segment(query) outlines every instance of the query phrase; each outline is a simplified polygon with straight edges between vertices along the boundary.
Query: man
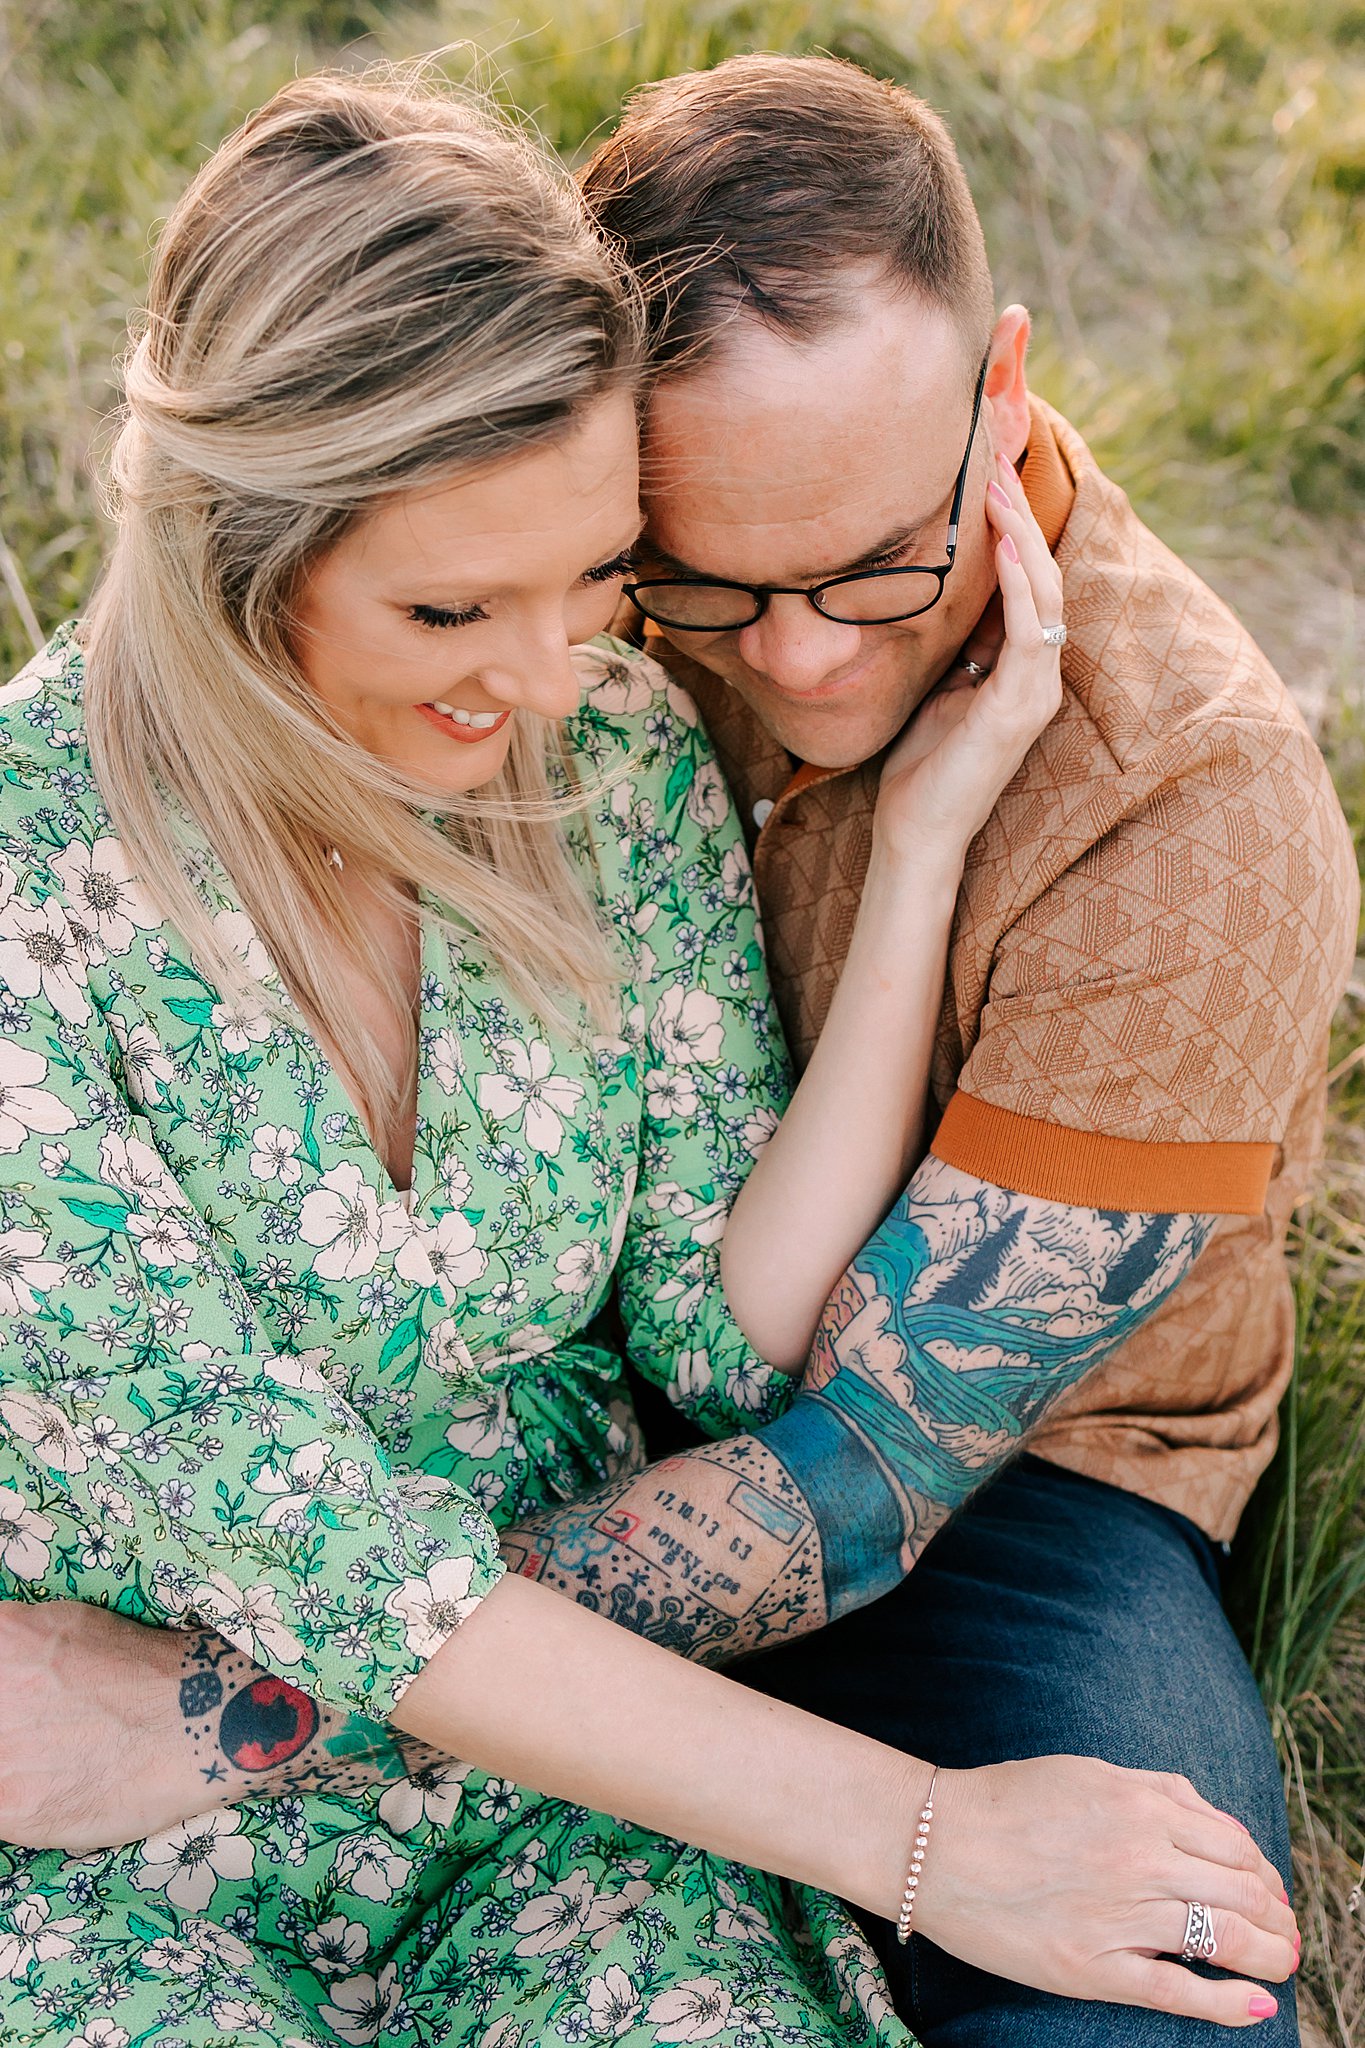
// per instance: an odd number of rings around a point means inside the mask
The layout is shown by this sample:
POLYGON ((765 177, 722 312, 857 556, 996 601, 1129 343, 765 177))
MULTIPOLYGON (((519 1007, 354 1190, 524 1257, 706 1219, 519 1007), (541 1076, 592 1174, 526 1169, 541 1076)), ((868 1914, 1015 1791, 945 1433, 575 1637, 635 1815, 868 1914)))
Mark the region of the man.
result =
MULTIPOLYGON (((994 316, 981 233, 947 134, 911 97, 823 60, 743 59, 644 95, 586 173, 588 198, 638 263, 650 297, 661 371, 646 429, 650 526, 634 594, 642 615, 672 622, 649 642, 696 695, 752 828, 773 964, 794 1049, 805 1058, 829 1004, 857 912, 882 752, 939 682, 988 671, 1003 642, 987 514, 1064 608, 1066 701, 974 843, 962 888, 936 1050, 934 1148, 838 1289, 789 1412, 679 1462, 687 1488, 632 1471, 505 1536, 515 1566, 700 1660, 766 1648, 746 1669, 754 1682, 948 1766, 1068 1749, 1190 1776, 1288 1868, 1282 1800, 1263 1712, 1217 1601, 1218 1554, 1270 1449, 1290 1338, 1281 1238, 1320 1131, 1323 1033, 1353 950, 1355 883, 1350 847, 1320 759, 1278 682, 1221 606, 1142 529, 1068 426, 1027 394, 1023 309, 994 316), (1033 1455, 999 1472, 1027 1435, 1033 1455)), ((983 1975, 916 1938, 906 1952, 884 1942, 901 2006, 928 2044, 1196 2042, 1205 2023, 1062 1999, 983 1975)), ((1264 2038, 1295 2039, 1291 1997, 1264 2038)))
MULTIPOLYGON (((932 689, 989 671, 1003 637, 983 496, 998 460, 1007 490, 1021 484, 1063 575, 1065 704, 973 845, 959 899, 934 1063, 932 1151, 899 1211, 929 1243, 920 1268, 864 1255, 883 1299, 906 1286, 902 1357, 932 1301, 951 1302, 937 1350, 953 1369, 930 1385, 921 1337, 917 1473, 930 1530, 1018 1446, 1010 1431, 979 1433, 953 1470, 954 1395, 1032 1320, 1107 1326, 1108 1355, 1063 1389, 1035 1353, 1028 1448, 932 1546, 897 1592, 745 1667, 752 1683, 950 1765, 1069 1749, 1189 1775, 1205 1795, 1245 1819, 1289 1879, 1282 1796, 1266 1719, 1219 1602, 1219 1569, 1252 1487, 1271 1456, 1294 1335, 1283 1235, 1322 1136, 1325 1033, 1355 946, 1357 883, 1351 848, 1320 757, 1270 667, 1219 601, 1143 527, 1069 425, 1026 389, 1027 313, 1013 305, 996 318, 982 235, 951 140, 913 96, 830 60, 752 57, 643 90, 582 176, 589 202, 645 280, 658 370, 643 441, 648 528, 633 594, 648 645, 699 703, 747 825, 778 999, 799 1061, 817 1039, 856 917, 882 752, 932 689), (1127 1249, 1126 1218, 1174 1211, 1197 1219, 1209 1238, 1191 1275, 1153 1307, 1149 1266, 1127 1249), (976 1186, 969 1229, 935 1234, 932 1175, 948 1166, 976 1186), (1077 1248, 1080 1219, 1098 1211, 1118 1228, 1077 1248), (964 457, 975 379, 984 358, 981 416, 964 457)), ((1057 2000, 985 1977, 917 1941, 907 1964, 883 1941, 899 2004, 931 2048, 1027 2039, 1062 2044, 1205 2040, 1205 2024, 1057 2000)), ((1297 2039, 1290 1995, 1264 2037, 1297 2039)))

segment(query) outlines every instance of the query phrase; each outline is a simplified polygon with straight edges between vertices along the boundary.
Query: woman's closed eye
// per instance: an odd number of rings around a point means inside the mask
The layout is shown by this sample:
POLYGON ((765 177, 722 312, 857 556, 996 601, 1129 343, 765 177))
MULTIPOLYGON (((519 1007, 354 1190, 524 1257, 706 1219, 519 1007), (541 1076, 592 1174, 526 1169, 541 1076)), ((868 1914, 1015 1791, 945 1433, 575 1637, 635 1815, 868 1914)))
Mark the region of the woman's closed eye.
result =
MULTIPOLYGON (((409 618, 420 626, 436 629, 462 626, 486 620, 489 614, 482 605, 454 608, 418 603, 408 607, 409 618)), ((624 578, 633 568, 633 554, 628 548, 609 560, 586 570, 579 581, 589 584, 598 584, 624 578)))

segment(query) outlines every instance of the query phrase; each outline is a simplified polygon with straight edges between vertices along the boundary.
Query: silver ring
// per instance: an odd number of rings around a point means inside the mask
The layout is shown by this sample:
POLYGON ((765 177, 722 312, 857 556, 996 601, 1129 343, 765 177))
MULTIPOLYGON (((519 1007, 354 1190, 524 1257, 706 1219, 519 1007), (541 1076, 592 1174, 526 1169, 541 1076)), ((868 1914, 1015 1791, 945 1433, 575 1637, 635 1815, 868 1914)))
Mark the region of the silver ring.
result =
POLYGON ((990 674, 990 669, 970 659, 962 658, 957 664, 958 668, 974 680, 980 680, 990 674))
POLYGON ((1066 624, 1060 622, 1054 625, 1042 627, 1042 638, 1045 645, 1060 647, 1065 645, 1068 637, 1066 624))
POLYGON ((1199 1902, 1188 1902, 1184 1945, 1181 1952, 1181 1961, 1211 1961, 1216 1954, 1218 1945, 1213 1932, 1212 1916, 1209 1907, 1199 1902))

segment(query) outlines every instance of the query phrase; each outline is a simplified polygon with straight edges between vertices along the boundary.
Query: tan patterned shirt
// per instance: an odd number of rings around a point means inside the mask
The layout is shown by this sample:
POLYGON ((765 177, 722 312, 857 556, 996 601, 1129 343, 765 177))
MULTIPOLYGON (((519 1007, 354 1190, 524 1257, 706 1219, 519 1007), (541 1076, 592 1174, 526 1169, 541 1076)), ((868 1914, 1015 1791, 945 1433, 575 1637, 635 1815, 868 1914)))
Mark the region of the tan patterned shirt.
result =
MULTIPOLYGON (((1177 1508, 1218 1539, 1229 1538, 1276 1441, 1276 1410, 1291 1368, 1294 1322, 1283 1244, 1288 1216, 1308 1187, 1323 1133, 1326 1032, 1354 956, 1360 888, 1350 838, 1321 756, 1280 679, 1229 611, 1139 520, 1067 421, 1036 399, 1023 483, 1065 578, 1064 704, 971 846, 958 904, 932 1074, 935 1155, 992 1183, 1048 1199, 1100 1208, 1213 1212, 1223 1219, 1192 1272, 1161 1308, 1055 1408, 1030 1441, 1041 1456, 1177 1508)), ((647 645, 699 701, 749 834, 777 996, 797 1061, 810 1055, 846 953, 867 863, 880 761, 843 771, 797 764, 733 691, 651 632, 647 645)))

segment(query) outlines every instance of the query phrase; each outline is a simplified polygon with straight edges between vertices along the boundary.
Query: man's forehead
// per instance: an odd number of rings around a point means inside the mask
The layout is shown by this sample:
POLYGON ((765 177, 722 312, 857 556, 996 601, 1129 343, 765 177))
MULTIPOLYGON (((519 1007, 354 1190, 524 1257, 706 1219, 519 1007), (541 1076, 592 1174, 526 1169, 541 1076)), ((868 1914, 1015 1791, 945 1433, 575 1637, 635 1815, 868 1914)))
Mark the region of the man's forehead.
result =
POLYGON ((895 540, 907 540, 941 514, 960 465, 970 413, 970 393, 963 393, 959 344, 909 363, 904 334, 868 337, 885 344, 880 351, 853 337, 840 337, 841 346, 794 348, 765 336, 758 346, 728 353, 687 378, 667 380, 657 390, 645 423, 642 488, 652 544, 684 567, 762 580, 806 581, 851 565, 895 540))

